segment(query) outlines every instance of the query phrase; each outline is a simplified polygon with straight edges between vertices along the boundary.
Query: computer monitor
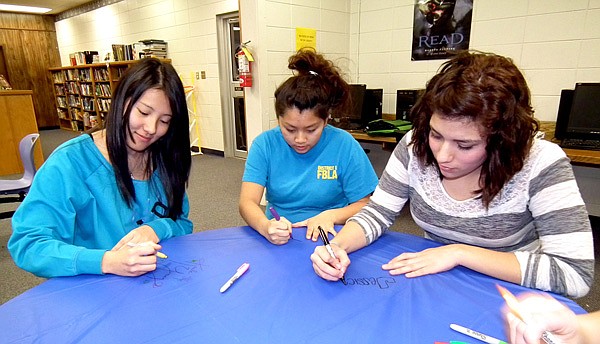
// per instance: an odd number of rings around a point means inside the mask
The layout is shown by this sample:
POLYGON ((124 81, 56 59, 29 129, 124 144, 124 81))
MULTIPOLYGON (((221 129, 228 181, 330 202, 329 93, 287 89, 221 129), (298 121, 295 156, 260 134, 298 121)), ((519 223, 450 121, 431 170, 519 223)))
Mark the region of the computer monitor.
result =
POLYGON ((346 130, 361 129, 363 126, 362 116, 366 90, 366 84, 350 84, 350 96, 351 106, 345 113, 336 112, 332 113, 330 123, 335 126, 346 130))
POLYGON ((363 104, 361 119, 363 128, 367 126, 369 122, 382 118, 383 96, 383 89, 366 89, 363 104))
POLYGON ((565 138, 596 139, 600 140, 600 106, 598 102, 600 98, 600 83, 577 83, 574 90, 572 103, 565 134, 565 138))
POLYGON ((360 123, 362 119, 363 104, 364 104, 366 89, 366 84, 350 84, 350 96, 352 104, 351 111, 347 114, 349 118, 352 122, 360 123))
POLYGON ((562 89, 561 93, 557 115, 554 138, 561 140, 564 138, 568 123, 573 100, 574 89, 562 89))
POLYGON ((396 105, 396 120, 410 120, 409 116, 412 108, 416 102, 418 98, 424 90, 420 89, 414 89, 410 90, 397 90, 396 105))

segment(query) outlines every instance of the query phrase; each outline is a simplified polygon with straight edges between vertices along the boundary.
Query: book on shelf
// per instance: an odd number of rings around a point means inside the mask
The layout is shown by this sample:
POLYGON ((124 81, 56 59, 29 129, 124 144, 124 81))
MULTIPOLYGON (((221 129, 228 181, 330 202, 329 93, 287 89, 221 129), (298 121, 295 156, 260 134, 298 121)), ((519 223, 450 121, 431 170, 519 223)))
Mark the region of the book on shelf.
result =
MULTIPOLYGON (((124 61, 126 62, 94 64, 89 66, 69 66, 48 68, 51 75, 57 116, 60 120, 59 123, 61 128, 81 131, 102 123, 110 108, 112 91, 125 71, 137 61, 124 61)), ((133 45, 129 48, 115 46, 115 52, 123 50, 123 58, 135 59, 133 45)), ((141 43, 135 47, 142 47, 141 43)))
POLYGON ((83 51, 79 52, 69 53, 69 59, 71 66, 90 64, 95 62, 95 60, 99 60, 97 51, 83 51))
POLYGON ((122 61, 135 60, 146 57, 150 57, 167 58, 167 41, 152 39, 150 40, 144 40, 130 44, 112 44, 113 58, 116 61, 122 61))

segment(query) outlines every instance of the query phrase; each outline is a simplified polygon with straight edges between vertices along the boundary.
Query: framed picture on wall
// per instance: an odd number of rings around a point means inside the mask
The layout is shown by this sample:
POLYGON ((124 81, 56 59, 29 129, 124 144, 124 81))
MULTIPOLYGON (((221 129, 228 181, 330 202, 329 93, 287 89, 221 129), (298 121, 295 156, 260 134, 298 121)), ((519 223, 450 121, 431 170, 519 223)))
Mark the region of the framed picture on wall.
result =
POLYGON ((458 51, 469 49, 473 3, 474 0, 415 0, 414 11, 413 34, 412 53, 411 60, 417 60, 445 59, 458 51))

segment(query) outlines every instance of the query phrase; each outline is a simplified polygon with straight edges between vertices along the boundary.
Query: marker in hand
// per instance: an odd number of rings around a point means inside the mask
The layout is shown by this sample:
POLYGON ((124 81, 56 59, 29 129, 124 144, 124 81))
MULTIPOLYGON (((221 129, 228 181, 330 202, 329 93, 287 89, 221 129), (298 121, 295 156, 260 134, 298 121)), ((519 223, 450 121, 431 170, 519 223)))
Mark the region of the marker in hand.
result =
MULTIPOLYGON (((126 244, 130 247, 147 246, 147 244, 143 243, 137 243, 129 242, 126 244)), ((161 252, 157 251, 156 254, 157 257, 160 258, 164 259, 168 258, 168 256, 161 252)))
MULTIPOLYGON (((271 207, 270 205, 269 210, 276 221, 280 221, 281 218, 277 211, 276 211, 272 205, 271 207)), ((290 230, 290 239, 293 239, 292 233, 290 230)))
POLYGON ((271 206, 269 209, 273 217, 278 221, 280 221, 280 216, 274 208, 274 207, 271 206))
MULTIPOLYGON (((523 311, 521 306, 518 300, 510 291, 503 287, 497 284, 496 286, 501 295, 504 299, 511 313, 512 313, 522 321, 526 324, 530 324, 533 322, 528 312, 523 311)), ((544 331, 541 338, 545 343, 550 344, 558 344, 559 342, 551 332, 544 331)))
MULTIPOLYGON (((328 238, 327 235, 320 225, 319 227, 318 225, 318 229, 322 240, 325 247, 329 254, 332 258, 337 259, 332 249, 328 238)), ((345 279, 343 275, 340 279, 345 286, 347 284, 345 279)))

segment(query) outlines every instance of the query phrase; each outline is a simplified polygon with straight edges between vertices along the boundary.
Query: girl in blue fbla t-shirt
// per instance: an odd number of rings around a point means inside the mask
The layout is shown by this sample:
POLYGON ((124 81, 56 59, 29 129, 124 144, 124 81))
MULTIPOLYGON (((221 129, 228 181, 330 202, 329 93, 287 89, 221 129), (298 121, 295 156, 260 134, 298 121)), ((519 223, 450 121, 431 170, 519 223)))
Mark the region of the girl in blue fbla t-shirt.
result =
POLYGON ((275 91, 275 108, 279 126, 263 133, 256 138, 250 148, 244 174, 240 197, 240 213, 247 223, 271 242, 278 245, 287 243, 291 236, 292 227, 307 226, 306 238, 315 240, 319 237, 318 226, 332 233, 335 224, 342 224, 367 203, 378 182, 375 172, 363 149, 353 137, 345 131, 328 125, 329 116, 333 111, 340 112, 349 108, 349 87, 332 63, 313 50, 303 49, 290 57, 288 67, 296 72, 275 91), (265 189, 268 203, 266 213, 259 206, 265 189))

